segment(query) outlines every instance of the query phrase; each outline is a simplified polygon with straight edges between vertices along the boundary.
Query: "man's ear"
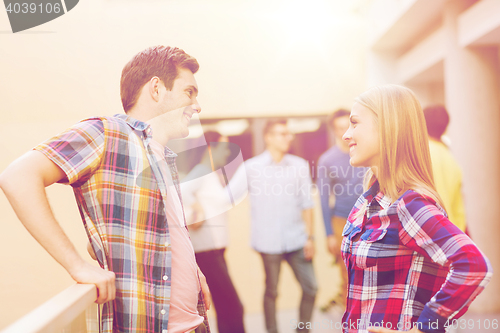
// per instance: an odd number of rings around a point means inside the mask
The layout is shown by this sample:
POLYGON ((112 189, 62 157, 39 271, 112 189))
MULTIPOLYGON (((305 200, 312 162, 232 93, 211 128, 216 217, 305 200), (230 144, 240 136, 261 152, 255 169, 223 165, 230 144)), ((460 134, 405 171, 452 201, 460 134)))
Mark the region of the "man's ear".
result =
POLYGON ((268 144, 269 133, 265 134, 264 133, 263 137, 265 145, 267 146, 268 144))
POLYGON ((152 78, 151 78, 149 82, 146 84, 148 84, 149 92, 153 100, 155 100, 157 103, 160 99, 160 94, 161 96, 160 89, 162 88, 163 84, 161 80, 157 77, 156 76, 152 78))

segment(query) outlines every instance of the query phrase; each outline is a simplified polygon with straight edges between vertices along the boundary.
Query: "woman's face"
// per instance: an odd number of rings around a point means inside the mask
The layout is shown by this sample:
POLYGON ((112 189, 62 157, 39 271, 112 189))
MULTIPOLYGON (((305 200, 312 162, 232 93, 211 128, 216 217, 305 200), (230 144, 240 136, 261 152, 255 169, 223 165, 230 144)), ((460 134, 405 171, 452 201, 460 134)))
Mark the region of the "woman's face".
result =
POLYGON ((231 152, 228 145, 229 139, 225 136, 221 136, 219 140, 218 139, 218 144, 213 144, 211 145, 212 149, 212 156, 215 164, 217 168, 221 167, 225 165, 227 161, 227 158, 230 156, 231 152))
POLYGON ((348 129, 342 137, 347 143, 349 147, 350 161, 350 165, 357 167, 379 167, 380 151, 378 127, 376 120, 376 116, 374 112, 360 104, 355 102, 351 110, 350 120, 350 124, 348 129))

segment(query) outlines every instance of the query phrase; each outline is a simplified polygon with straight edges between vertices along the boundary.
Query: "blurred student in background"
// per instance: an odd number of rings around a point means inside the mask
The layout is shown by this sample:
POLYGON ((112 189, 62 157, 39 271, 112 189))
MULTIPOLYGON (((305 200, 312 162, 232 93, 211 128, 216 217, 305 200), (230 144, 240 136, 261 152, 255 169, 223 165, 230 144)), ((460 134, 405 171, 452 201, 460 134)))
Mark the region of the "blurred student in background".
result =
POLYGON ((278 295, 277 289, 282 260, 286 260, 292 269, 302 289, 302 296, 299 313, 299 320, 297 332, 308 332, 307 325, 311 320, 317 289, 317 285, 312 263, 314 252, 313 223, 313 208, 314 204, 311 197, 311 181, 308 162, 297 156, 288 154, 293 137, 288 128, 286 119, 268 121, 264 129, 264 138, 266 145, 266 150, 261 154, 247 160, 243 166, 239 168, 230 183, 233 193, 239 193, 238 185, 247 183, 251 207, 251 243, 253 248, 260 253, 264 265, 266 280, 264 303, 265 324, 268 333, 278 333, 276 317, 276 299, 278 295))
POLYGON ((340 265, 341 276, 340 291, 337 296, 332 299, 331 304, 345 305, 347 290, 347 272, 343 264, 341 255, 340 246, 342 239, 342 232, 347 218, 357 199, 363 192, 363 178, 366 171, 364 168, 356 168, 350 165, 349 160, 349 147, 346 141, 342 140, 342 135, 349 129, 349 118, 350 112, 344 109, 339 109, 332 114, 328 120, 328 124, 333 132, 335 139, 335 145, 322 154, 318 161, 317 176, 317 183, 320 194, 322 212, 327 238, 328 251, 333 255, 336 262, 340 265))
POLYGON ((217 317, 217 324, 219 333, 244 333, 243 314, 243 307, 229 274, 224 254, 228 241, 227 219, 226 212, 232 207, 225 180, 220 168, 226 165, 229 156, 231 152, 228 146, 228 138, 216 132, 206 132, 205 137, 207 145, 201 160, 182 181, 181 190, 185 204, 186 215, 190 235, 198 265, 205 276, 212 295, 217 317))
POLYGON ((429 136, 429 144, 435 185, 438 192, 442 199, 448 214, 449 219, 464 232, 466 231, 466 224, 465 211, 462 194, 462 171, 455 159, 446 145, 442 142, 442 137, 446 130, 449 123, 449 116, 447 111, 442 105, 434 105, 423 109, 429 136))

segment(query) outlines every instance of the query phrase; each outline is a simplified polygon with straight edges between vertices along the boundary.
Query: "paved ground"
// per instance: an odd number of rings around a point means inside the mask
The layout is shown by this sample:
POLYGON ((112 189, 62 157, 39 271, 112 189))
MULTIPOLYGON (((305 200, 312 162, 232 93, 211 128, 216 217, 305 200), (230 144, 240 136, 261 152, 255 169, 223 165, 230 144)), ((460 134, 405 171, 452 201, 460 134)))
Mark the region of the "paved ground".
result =
MULTIPOLYGON (((340 324, 342 315, 341 311, 335 311, 333 310, 328 313, 324 313, 316 309, 313 316, 313 325, 316 325, 311 329, 311 333, 336 333, 341 331, 335 328, 335 323, 340 324)), ((295 333, 295 329, 297 326, 297 322, 298 314, 296 310, 283 310, 278 313, 278 327, 280 333, 295 333)), ((246 333, 264 333, 265 331, 264 319, 262 314, 250 314, 245 316, 246 333)))
MULTIPOLYGON (((500 314, 485 315, 473 314, 467 314, 456 322, 455 328, 450 328, 449 333, 495 333, 500 332, 500 314)), ((340 333, 339 327, 342 315, 342 311, 333 307, 329 312, 325 313, 315 309, 313 320, 313 327, 310 333, 340 333)), ((295 333, 297 314, 297 310, 283 310, 278 312, 278 327, 280 333, 295 333)), ((266 333, 263 314, 259 313, 257 314, 245 314, 245 321, 246 333, 266 333)), ((212 317, 210 320, 213 333, 217 333, 215 320, 212 317)))
MULTIPOLYGON (((335 309, 333 309, 327 313, 324 313, 316 309, 313 316, 313 324, 317 326, 311 330, 311 333, 340 333, 341 331, 334 328, 335 323, 340 323, 342 312, 335 309)), ((296 329, 298 315, 297 310, 283 310, 278 312, 277 316, 278 324, 279 333, 295 333, 295 327, 296 329)), ((245 323, 246 333, 266 333, 264 319, 262 312, 256 314, 246 314, 244 319, 245 323)), ((210 317, 211 329, 213 333, 217 333, 216 326, 216 321, 210 317)))

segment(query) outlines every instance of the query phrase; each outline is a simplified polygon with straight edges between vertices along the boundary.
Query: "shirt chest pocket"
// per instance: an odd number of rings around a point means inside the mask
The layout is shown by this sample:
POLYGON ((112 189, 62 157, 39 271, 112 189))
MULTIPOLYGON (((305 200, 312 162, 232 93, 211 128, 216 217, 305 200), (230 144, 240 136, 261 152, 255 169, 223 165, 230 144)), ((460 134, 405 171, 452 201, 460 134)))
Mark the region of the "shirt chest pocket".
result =
POLYGON ((360 268, 364 269, 376 266, 378 262, 379 253, 382 249, 383 244, 381 242, 388 230, 383 230, 382 234, 366 236, 366 233, 362 234, 358 241, 353 244, 353 256, 355 259, 355 265, 360 268))
POLYGON ((360 269, 366 269, 377 265, 380 251, 382 251, 384 247, 383 240, 387 233, 386 229, 367 230, 358 237, 355 228, 348 230, 350 228, 346 228, 343 233, 345 237, 347 237, 345 242, 343 242, 343 252, 350 252, 350 256, 354 266, 360 269))

